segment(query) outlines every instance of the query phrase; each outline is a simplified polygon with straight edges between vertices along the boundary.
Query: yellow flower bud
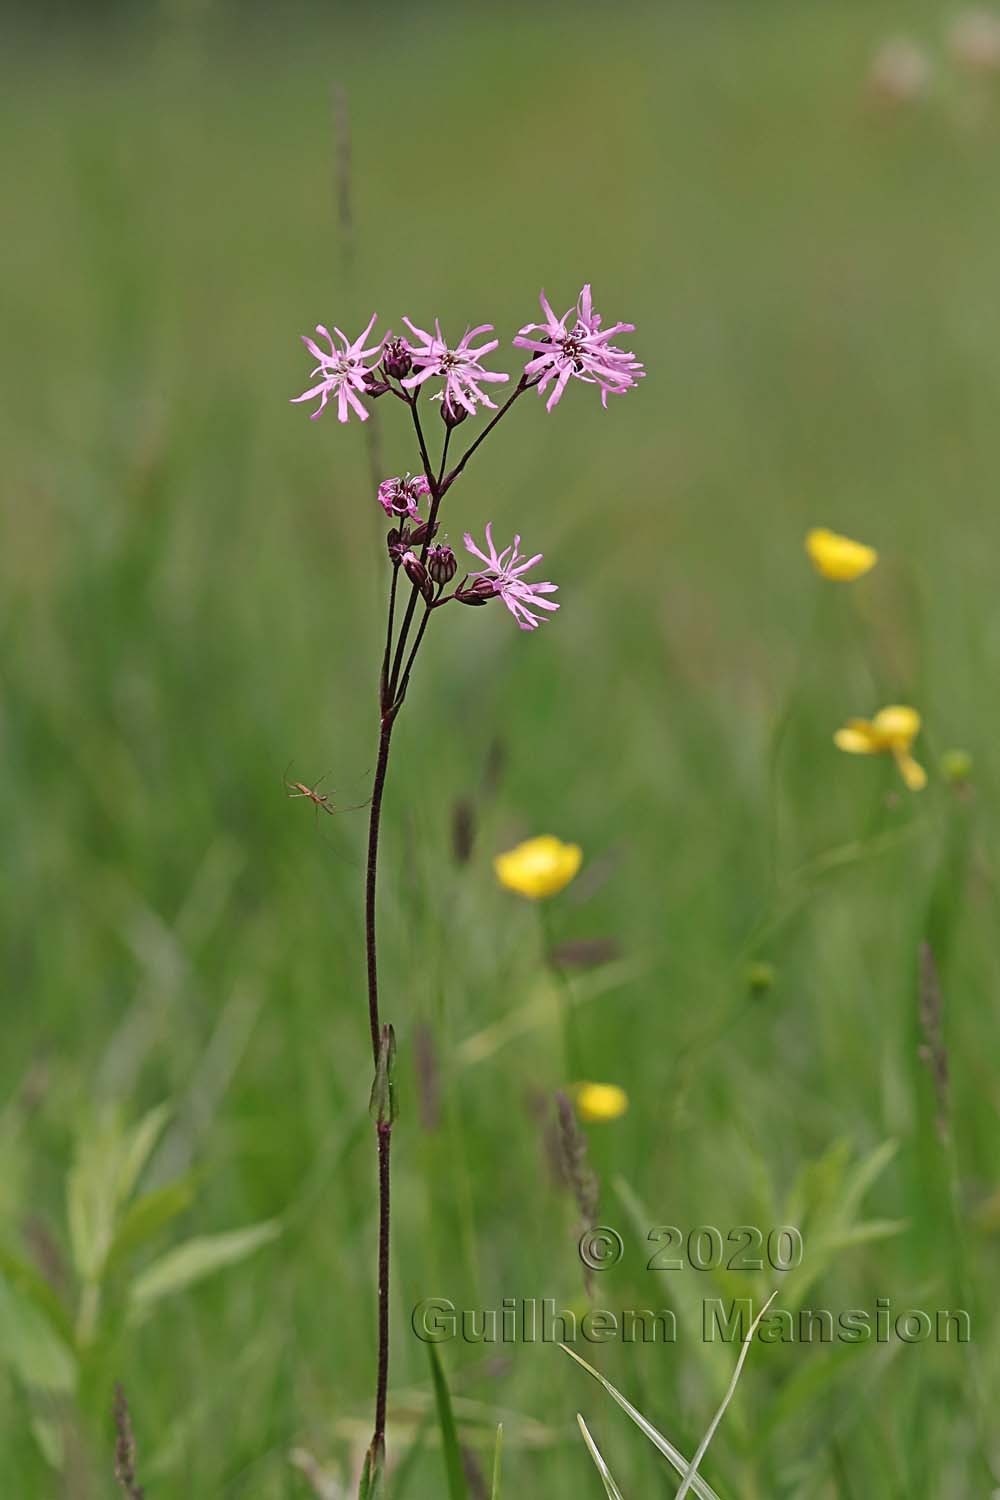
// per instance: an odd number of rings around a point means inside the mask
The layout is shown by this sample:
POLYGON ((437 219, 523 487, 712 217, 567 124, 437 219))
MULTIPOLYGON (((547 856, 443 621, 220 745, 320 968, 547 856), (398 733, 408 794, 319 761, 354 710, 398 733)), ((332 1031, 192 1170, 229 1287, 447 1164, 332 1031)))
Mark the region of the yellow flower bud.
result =
POLYGON ((971 755, 965 750, 955 748, 945 752, 941 759, 940 768, 945 780, 954 785, 960 785, 966 783, 971 778, 973 770, 973 763, 971 755))
POLYGON ((762 960, 756 960, 748 964, 746 971, 746 982, 752 994, 762 995, 773 987, 776 976, 774 966, 769 962, 762 960))
POLYGON ((582 860, 582 852, 579 846, 562 842, 554 836, 544 835, 523 842, 512 849, 495 857, 494 867, 497 878, 502 886, 532 900, 544 899, 555 895, 571 882, 579 870, 582 860))
POLYGON ((853 581, 871 570, 878 561, 878 553, 874 548, 823 528, 817 528, 809 531, 805 543, 807 553, 816 571, 826 578, 835 581, 853 581))
POLYGON ((588 1082, 584 1082, 577 1084, 574 1091, 577 1111, 580 1119, 586 1123, 603 1123, 619 1118, 628 1110, 628 1098, 626 1092, 619 1085, 588 1082))

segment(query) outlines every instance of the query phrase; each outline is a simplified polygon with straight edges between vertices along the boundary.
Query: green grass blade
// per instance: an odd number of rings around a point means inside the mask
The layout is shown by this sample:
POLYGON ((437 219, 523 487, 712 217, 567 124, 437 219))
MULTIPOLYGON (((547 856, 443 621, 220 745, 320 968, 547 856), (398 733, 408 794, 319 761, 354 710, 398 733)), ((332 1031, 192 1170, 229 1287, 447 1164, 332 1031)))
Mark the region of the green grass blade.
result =
POLYGON ((746 1335, 728 1388, 693 1458, 674 1500, 683 1500, 695 1483, 698 1467, 734 1394, 752 1341, 760 1322, 777 1295, 775 1290, 764 1304, 753 1321, 746 1335))
POLYGON ((433 1412, 429 1407, 421 1420, 406 1450, 393 1471, 390 1490, 392 1500, 404 1500, 404 1496, 408 1493, 420 1459, 424 1451, 429 1430, 433 1423, 433 1412))
POLYGON ((464 1468, 450 1396, 441 1363, 435 1345, 428 1344, 428 1350, 448 1485, 449 1500, 467 1500, 467 1489, 464 1468))
POLYGON ((583 1419, 582 1415, 577 1413, 577 1421, 586 1445, 594 1463, 602 1479, 609 1500, 624 1500, 622 1495, 583 1419))
MULTIPOLYGON (((568 1346, 561 1343, 562 1349, 600 1383, 660 1452, 666 1457, 679 1475, 686 1475, 690 1467, 687 1460, 674 1445, 657 1430, 605 1377, 568 1346)), ((700 1500, 719 1500, 718 1494, 698 1475, 693 1475, 691 1487, 700 1500)))
POLYGON ((494 1454, 491 1489, 491 1500, 500 1500, 501 1486, 501 1470, 503 1423, 498 1424, 494 1454))

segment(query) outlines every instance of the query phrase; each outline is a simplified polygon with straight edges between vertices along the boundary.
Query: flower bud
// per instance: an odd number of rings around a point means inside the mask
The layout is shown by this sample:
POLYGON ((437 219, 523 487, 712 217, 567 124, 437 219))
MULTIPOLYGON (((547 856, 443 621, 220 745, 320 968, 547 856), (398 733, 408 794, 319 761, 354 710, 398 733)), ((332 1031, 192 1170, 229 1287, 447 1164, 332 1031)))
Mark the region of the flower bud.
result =
POLYGON ((442 399, 441 408, 442 418, 449 429, 453 428, 463 422, 469 414, 465 407, 459 403, 451 401, 446 394, 442 399))
POLYGON ((425 566, 411 549, 404 553, 402 560, 404 568, 409 578, 418 586, 422 586, 427 576, 425 566))
POLYGON ((364 377, 364 382, 366 389, 366 393, 371 399, 376 399, 389 391, 391 387, 387 381, 380 379, 375 371, 367 371, 364 377))
POLYGON ((746 982, 751 994, 757 997, 762 996, 774 987, 776 979, 776 972, 772 964, 763 960, 755 960, 748 964, 745 972, 746 982))
POLYGON ((457 560, 451 547, 446 544, 430 547, 427 554, 426 563, 427 571, 432 580, 439 585, 444 585, 451 581, 457 571, 457 560))
POLYGON ((946 781, 955 786, 962 786, 968 783, 971 778, 973 770, 973 763, 971 755, 967 751, 960 749, 950 749, 941 757, 940 768, 943 776, 946 781))
POLYGON ((496 587, 494 581, 486 578, 476 578, 468 585, 457 589, 454 596, 459 602, 472 606, 480 606, 485 604, 496 594, 496 587))
POLYGON ((412 545, 416 546, 420 546, 426 541, 433 538, 436 534, 439 528, 439 523, 435 522, 432 528, 429 522, 425 522, 413 528, 409 535, 409 539, 412 545))
POLYGON ((386 376, 400 380, 408 376, 412 368, 412 361, 409 347, 403 338, 390 338, 384 345, 382 363, 386 376))
POLYGON ((425 599, 430 602, 433 597, 434 589, 425 567, 418 557, 411 550, 407 550, 402 559, 403 566, 409 578, 419 589, 425 599))

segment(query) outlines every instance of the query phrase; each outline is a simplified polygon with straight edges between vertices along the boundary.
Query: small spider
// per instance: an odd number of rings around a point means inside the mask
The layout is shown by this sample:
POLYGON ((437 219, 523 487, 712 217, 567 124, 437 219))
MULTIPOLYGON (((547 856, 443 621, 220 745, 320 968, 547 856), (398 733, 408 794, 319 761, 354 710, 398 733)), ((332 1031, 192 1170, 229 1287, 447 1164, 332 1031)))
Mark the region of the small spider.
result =
POLYGON ((307 798, 313 802, 317 810, 321 808, 330 815, 334 815, 339 811, 357 810, 368 805, 368 802, 342 808, 335 807, 329 796, 318 791, 319 785, 325 777, 321 777, 312 788, 301 781, 290 781, 286 780, 287 794, 290 798, 307 798))

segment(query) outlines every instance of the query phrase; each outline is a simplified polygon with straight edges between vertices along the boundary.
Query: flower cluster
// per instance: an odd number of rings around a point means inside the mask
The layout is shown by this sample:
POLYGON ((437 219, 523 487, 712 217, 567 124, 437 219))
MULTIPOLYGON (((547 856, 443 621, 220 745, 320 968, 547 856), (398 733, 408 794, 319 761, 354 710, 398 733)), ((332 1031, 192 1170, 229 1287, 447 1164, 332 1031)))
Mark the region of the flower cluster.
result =
MULTIPOLYGON (((377 501, 393 525, 386 540, 395 575, 401 567, 430 610, 453 601, 477 607, 499 597, 522 630, 531 631, 560 606, 551 598, 558 586, 548 581, 530 581, 524 576, 542 560, 542 554, 523 555, 519 534, 505 548, 495 546, 491 521, 485 528, 485 551, 465 532, 465 547, 482 568, 472 568, 448 594, 443 592, 458 571, 454 554, 446 544, 434 545, 440 502, 488 433, 524 393, 536 388, 551 412, 573 379, 598 387, 605 408, 609 395, 625 395, 646 372, 634 355, 611 342, 618 334, 633 332, 634 325, 618 321, 604 328, 588 283, 563 317, 557 317, 543 291, 540 298, 544 322, 524 324, 511 342, 531 356, 499 410, 489 391, 510 384, 511 374, 486 366, 501 344, 491 323, 471 325, 455 344, 448 341, 437 318, 432 332, 404 316, 405 336, 389 333, 369 344, 377 314, 354 342, 336 326, 332 334, 320 324, 316 333, 329 344, 329 352, 308 336, 303 341, 317 363, 311 374, 319 379, 293 401, 318 400, 313 419, 336 397, 338 420, 368 419, 368 403, 391 393, 410 409, 422 471, 384 479, 377 486, 377 501), (432 466, 417 406, 422 392, 434 385, 430 399, 437 403, 446 430, 439 463, 432 466), (452 430, 482 408, 496 414, 450 471, 446 469, 452 430)), ((403 640, 413 613, 409 608, 403 640)))
MULTIPOLYGON (((444 420, 454 423, 475 414, 477 407, 497 408, 484 387, 509 383, 509 373, 488 369, 482 361, 500 346, 496 336, 474 345, 476 338, 495 333, 492 323, 468 328, 457 344, 448 343, 436 318, 433 334, 404 316, 409 338, 387 334, 375 345, 364 347, 378 316, 374 314, 364 333, 352 343, 339 329, 333 329, 344 348, 338 349, 331 334, 320 324, 316 332, 332 345, 329 355, 307 336, 303 341, 318 363, 312 373, 323 378, 293 401, 321 398, 314 416, 318 416, 331 396, 337 394, 339 420, 347 421, 352 410, 364 421, 368 414, 360 398, 385 394, 396 379, 405 391, 413 394, 432 379, 443 383, 431 398, 440 402, 444 420)), ((545 322, 524 324, 511 342, 531 355, 520 380, 543 395, 552 387, 545 406, 551 411, 561 398, 570 378, 600 387, 604 407, 608 396, 626 394, 646 372, 634 355, 610 343, 617 334, 634 332, 634 324, 617 322, 603 329, 601 315, 594 311, 590 284, 584 286, 575 304, 558 318, 544 292, 539 296, 545 322)))

